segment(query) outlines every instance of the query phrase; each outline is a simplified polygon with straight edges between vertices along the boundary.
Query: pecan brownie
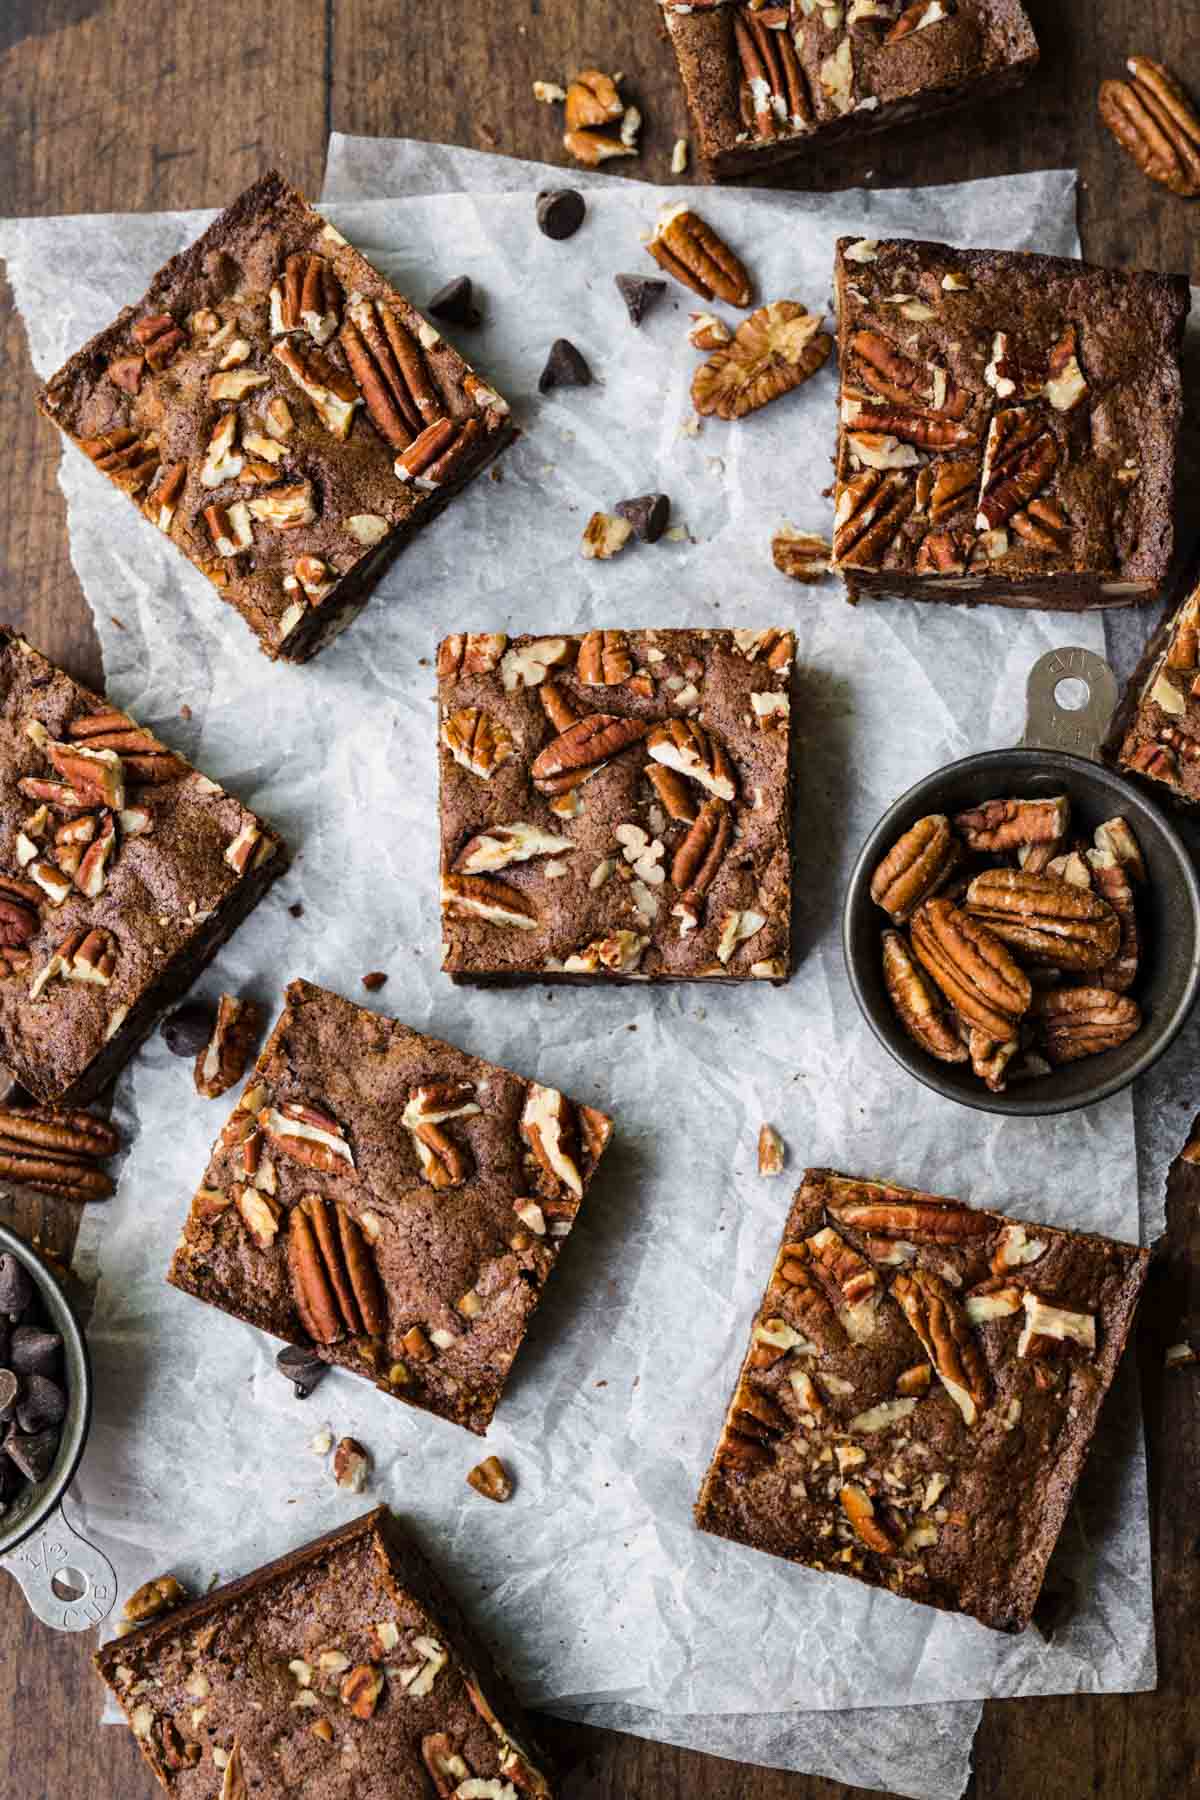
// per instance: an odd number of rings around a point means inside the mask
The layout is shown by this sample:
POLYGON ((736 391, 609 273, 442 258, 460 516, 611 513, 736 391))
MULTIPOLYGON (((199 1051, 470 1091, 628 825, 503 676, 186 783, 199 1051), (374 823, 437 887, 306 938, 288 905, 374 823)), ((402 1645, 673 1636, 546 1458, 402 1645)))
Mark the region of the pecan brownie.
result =
POLYGON ((1109 761, 1162 785, 1176 800, 1194 806, 1200 799, 1200 564, 1194 559, 1179 606, 1167 615, 1152 638, 1122 696, 1105 747, 1109 761))
POLYGON ((1022 1222, 951 1199, 811 1168, 798 1189, 719 1443, 695 1509, 702 1530, 812 1567, 849 1575, 926 1604, 970 1615, 994 1629, 1017 1632, 1027 1625, 1130 1327, 1146 1271, 1147 1252, 1106 1238, 1022 1222))
POLYGON ((789 630, 609 630, 548 637, 456 634, 438 647, 444 969, 460 980, 786 978, 790 964, 789 680, 794 644, 789 630))
POLYGON ((760 0, 655 0, 663 9, 701 156, 713 177, 722 178, 748 173, 861 136, 1009 91, 1022 83, 1038 64, 1038 45, 1021 0, 808 0, 770 4, 760 0))
POLYGON ((1181 414, 1180 352, 1190 293, 1185 277, 1105 270, 1041 255, 952 248, 927 242, 840 239, 836 261, 841 383, 833 567, 843 575, 851 598, 888 595, 1073 610, 1147 602, 1158 595, 1170 567, 1176 444, 1181 414))
POLYGON ((150 1621, 99 1650, 95 1665, 121 1705, 143 1755, 164 1789, 181 1800, 277 1800, 300 1794, 318 1800, 355 1793, 377 1800, 516 1800, 516 1795, 551 1800, 555 1790, 535 1760, 523 1711, 424 1558, 386 1509, 381 1507, 250 1574, 150 1621))
POLYGON ((267 825, 137 723, 73 680, 6 628, 0 628, 0 984, 0 1059, 39 1102, 85 1102, 101 1091, 146 1037, 161 1010, 180 996, 287 864, 283 843, 267 825))
POLYGON ((351 622, 395 552, 513 437, 508 405, 298 192, 272 171, 244 192, 195 243, 156 274, 146 295, 70 359, 40 395, 39 406, 196 566, 244 617, 269 656, 305 662, 351 622))
POLYGON ((171 1284, 327 1361, 374 1380, 385 1393, 484 1434, 531 1319, 611 1133, 606 1115, 300 980, 288 987, 284 1009, 212 1156, 168 1272, 171 1284))

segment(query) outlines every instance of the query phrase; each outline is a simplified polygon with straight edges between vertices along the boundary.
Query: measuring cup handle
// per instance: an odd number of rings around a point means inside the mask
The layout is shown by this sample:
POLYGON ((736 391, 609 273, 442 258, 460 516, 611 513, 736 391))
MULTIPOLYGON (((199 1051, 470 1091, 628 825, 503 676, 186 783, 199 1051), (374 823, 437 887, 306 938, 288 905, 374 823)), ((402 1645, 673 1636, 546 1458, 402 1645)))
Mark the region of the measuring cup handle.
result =
POLYGON ((1118 685, 1112 669, 1103 658, 1082 647, 1068 647, 1048 652, 1036 661, 1028 676, 1026 725, 1021 744, 1026 747, 1067 752, 1099 762, 1101 747, 1113 717, 1118 697, 1118 685), (1056 696, 1059 685, 1067 680, 1080 681, 1088 690, 1087 702, 1076 710, 1063 707, 1056 696))
POLYGON ((31 1536, 1 1558, 0 1563, 17 1581, 34 1616, 51 1628, 66 1632, 83 1632, 99 1624, 110 1614, 116 1599, 117 1585, 115 1573, 106 1556, 69 1526, 61 1507, 31 1536), (62 1599, 53 1584, 56 1577, 68 1580, 71 1587, 83 1589, 72 1599, 62 1599))

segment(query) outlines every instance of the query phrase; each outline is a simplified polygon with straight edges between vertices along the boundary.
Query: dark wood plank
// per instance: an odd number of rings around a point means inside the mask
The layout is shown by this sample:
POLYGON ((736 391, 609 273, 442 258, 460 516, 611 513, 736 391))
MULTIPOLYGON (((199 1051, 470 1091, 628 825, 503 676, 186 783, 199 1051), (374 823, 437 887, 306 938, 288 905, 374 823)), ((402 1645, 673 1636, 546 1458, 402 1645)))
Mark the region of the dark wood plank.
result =
MULTIPOLYGON (((312 192, 318 191, 328 122, 348 131, 413 135, 562 163, 560 114, 532 101, 533 79, 561 79, 588 63, 626 71, 626 88, 645 113, 644 152, 630 178, 667 179, 673 141, 688 132, 670 55, 648 0, 493 0, 483 8, 446 0, 397 7, 394 0, 280 0, 257 10, 226 0, 7 0, 0 12, 0 167, 7 173, 3 209, 19 214, 218 205, 272 160, 312 192)), ((1161 1687, 1156 1695, 989 1704, 977 1746, 975 1800, 1132 1800, 1200 1791, 1200 1731, 1190 1699, 1200 1639, 1200 1568, 1194 1523, 1200 1498, 1200 1425, 1190 1376, 1162 1377, 1161 1350, 1196 1313, 1200 1223, 1176 1216, 1140 1334, 1150 1444, 1161 1687)), ((928 129, 920 126, 840 152, 834 164, 798 164, 771 184, 810 188, 918 184, 1050 166, 1079 167, 1085 253, 1100 262, 1186 270, 1193 262, 1193 210, 1144 182, 1095 121, 1095 89, 1134 50, 1187 70, 1192 24, 1175 0, 1102 0, 1082 9, 1054 0, 1027 0, 1044 46, 1043 68, 1027 92, 928 129)), ((99 677, 97 644, 66 550, 56 441, 31 410, 34 383, 22 332, 0 294, 0 612, 85 680, 99 677)), ((124 1732, 93 1730, 97 1696, 83 1641, 56 1637, 33 1622, 6 1592, 0 1615, 0 1800, 32 1793, 128 1800, 156 1792, 124 1732)), ((756 1771, 631 1738, 550 1725, 550 1734, 572 1767, 569 1800, 843 1800, 852 1790, 804 1776, 756 1771)), ((72 1210, 52 1203, 0 1203, 0 1214, 51 1250, 67 1253, 76 1227, 72 1210)))

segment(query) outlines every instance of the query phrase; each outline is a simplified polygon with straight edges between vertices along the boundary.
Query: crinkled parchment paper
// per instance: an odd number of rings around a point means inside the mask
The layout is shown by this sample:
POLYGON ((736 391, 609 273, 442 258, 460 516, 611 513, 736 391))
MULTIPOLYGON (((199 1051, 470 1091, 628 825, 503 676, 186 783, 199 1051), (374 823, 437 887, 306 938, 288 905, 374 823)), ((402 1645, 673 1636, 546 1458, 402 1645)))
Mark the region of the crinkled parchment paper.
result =
MULTIPOLYGON (((79 1257, 99 1283, 91 1334, 100 1402, 78 1495, 127 1586, 168 1565, 199 1584, 243 1569, 359 1511, 306 1444, 326 1420, 375 1452, 375 1493, 408 1514, 502 1651, 530 1703, 600 1709, 626 1728, 937 1797, 960 1792, 977 1707, 939 1704, 996 1695, 1146 1687, 1154 1672, 1144 1468, 1137 1400, 1128 1379, 1109 1410, 1061 1551, 1083 1599, 1050 1648, 1032 1632, 1017 1640, 700 1536, 689 1515, 772 1258, 794 1173, 808 1161, 887 1175, 1048 1220, 1138 1237, 1136 1169, 1128 1097, 1055 1121, 989 1120, 907 1083, 857 1019, 836 934, 841 891, 856 846, 890 799, 933 766, 1020 735, 1026 670, 1050 646, 1104 647, 1100 620, 894 605, 846 608, 835 585, 796 589, 771 569, 768 539, 778 522, 827 528, 833 371, 753 420, 681 434, 694 355, 683 341, 691 297, 679 290, 635 332, 609 279, 614 269, 650 269, 639 239, 670 192, 597 184, 583 231, 566 246, 540 238, 529 191, 332 205, 333 220, 420 305, 449 275, 470 272, 485 294, 485 326, 459 341, 512 399, 524 439, 401 559, 346 637, 305 670, 269 664, 197 574, 73 451, 62 462, 73 554, 103 642, 109 692, 283 829, 298 853, 294 870, 223 951, 200 992, 252 991, 274 1011, 286 978, 300 973, 362 1000, 361 973, 385 968, 390 981, 370 1004, 612 1110, 619 1133, 521 1356, 488 1445, 512 1464, 521 1486, 509 1508, 487 1507, 462 1482, 480 1449, 463 1433, 336 1374, 302 1405, 274 1372, 271 1342, 162 1285, 162 1273, 226 1106, 196 1100, 187 1066, 155 1038, 119 1083, 133 1142, 117 1200, 87 1216, 79 1257), (791 623, 798 638, 800 970, 786 987, 470 991, 438 974, 433 644, 449 630, 791 623), (581 561, 578 536, 591 509, 654 486, 668 490, 690 541, 637 547, 607 566, 581 561), (562 333, 589 356, 597 385, 538 398, 535 385, 550 339, 562 333), (764 1117, 784 1131, 792 1157, 787 1181, 758 1179, 753 1144, 764 1117), (818 1734, 788 1713, 915 1705, 818 1734)), ((748 259, 765 294, 825 303, 836 235, 897 232, 1073 252, 1073 178, 1052 174, 919 193, 782 197, 706 191, 702 210, 748 259)), ((207 221, 197 214, 27 221, 0 226, 0 240, 39 372, 46 375, 207 221)))

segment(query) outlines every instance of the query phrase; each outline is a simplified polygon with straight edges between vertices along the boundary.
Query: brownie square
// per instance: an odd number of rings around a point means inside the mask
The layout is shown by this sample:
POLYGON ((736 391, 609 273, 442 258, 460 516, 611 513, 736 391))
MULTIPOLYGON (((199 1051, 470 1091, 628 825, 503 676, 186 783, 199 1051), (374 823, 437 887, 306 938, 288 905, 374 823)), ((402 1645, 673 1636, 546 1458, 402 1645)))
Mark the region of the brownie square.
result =
POLYGON ((1106 744, 1106 754, 1118 767, 1152 781, 1186 807, 1200 802, 1200 564, 1194 558, 1178 606, 1167 614, 1150 641, 1119 702, 1106 744))
POLYGON ((274 171, 245 191, 194 244, 156 274, 145 296, 71 358, 41 391, 39 406, 204 574, 253 629, 265 654, 303 663, 356 617, 395 552, 513 438, 508 405, 395 289, 274 171))
POLYGON ((1030 21, 1020 0, 794 0, 767 6, 756 0, 658 0, 677 59, 700 157, 716 179, 741 175, 809 153, 820 154, 845 141, 1003 93, 1020 85, 1036 67, 1039 51, 1030 21))
POLYGON ((459 980, 547 980, 784 979, 790 971, 790 675, 794 646, 790 630, 695 630, 591 631, 542 637, 460 633, 444 640, 438 650, 443 968, 459 980))
POLYGON ((27 1091, 41 1102, 86 1103, 106 1086, 149 1033, 162 1009, 182 994, 287 864, 280 838, 251 812, 129 717, 58 669, 9 629, 0 627, 0 837, 5 864, 0 879, 0 1058, 27 1091))
POLYGON ((321 1358, 374 1381, 384 1392, 482 1434, 486 1431, 525 1333, 612 1132, 608 1117, 549 1088, 473 1057, 301 980, 287 989, 285 1007, 237 1106, 219 1137, 167 1275, 174 1286, 321 1358))
POLYGON ((896 1186, 810 1168, 798 1189, 719 1443, 695 1508, 700 1529, 799 1563, 847 1575, 928 1605, 972 1616, 994 1629, 1017 1633, 1027 1626, 1133 1318, 1149 1260, 1146 1251, 1101 1237, 1030 1223, 896 1186))
POLYGON ((556 1789, 535 1761, 524 1714, 486 1652, 474 1641, 457 1606, 386 1508, 381 1508, 114 1641, 97 1653, 95 1664, 121 1706, 143 1755, 164 1789, 182 1800, 284 1800, 284 1796, 369 1796, 371 1800, 407 1800, 434 1795, 450 1800, 552 1799, 556 1789))
POLYGON ((842 239, 836 252, 840 387, 833 567, 844 576, 850 598, 884 595, 1072 610, 1144 603, 1159 595, 1171 562, 1176 446, 1181 414, 1180 352, 1190 295, 1185 277, 1097 269, 1075 261, 1031 254, 957 249, 927 242, 842 239))

